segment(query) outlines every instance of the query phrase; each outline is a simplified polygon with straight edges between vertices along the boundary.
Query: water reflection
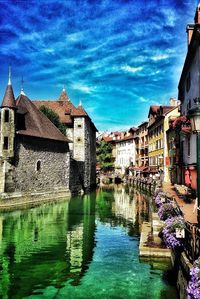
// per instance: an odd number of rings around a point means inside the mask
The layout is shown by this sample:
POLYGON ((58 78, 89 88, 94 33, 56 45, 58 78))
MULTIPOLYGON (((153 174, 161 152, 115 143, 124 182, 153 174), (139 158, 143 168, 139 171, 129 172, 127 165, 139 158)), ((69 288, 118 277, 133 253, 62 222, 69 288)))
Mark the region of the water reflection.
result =
POLYGON ((87 268, 89 263, 92 259, 94 245, 95 219, 95 196, 93 193, 92 199, 88 196, 76 198, 76 200, 66 201, 54 204, 48 204, 32 209, 0 214, 1 231, 0 238, 0 281, 1 279, 0 293, 3 298, 21 298, 31 294, 33 289, 38 287, 42 288, 51 284, 59 288, 69 278, 72 285, 80 284, 80 280, 87 268))
POLYGON ((141 228, 143 221, 149 221, 150 201, 149 197, 145 194, 140 193, 139 191, 135 189, 131 186, 119 184, 105 187, 99 189, 97 193, 97 200, 98 214, 100 221, 109 223, 114 226, 117 225, 122 225, 126 227, 128 226, 134 233, 141 228))
MULTIPOLYGON (((150 281, 149 298, 157 299, 161 291, 169 295, 169 288, 162 284, 162 271, 153 271, 148 264, 141 264, 138 258, 139 229, 143 221, 148 219, 149 203, 147 196, 141 194, 134 189, 127 186, 120 185, 100 189, 95 193, 52 204, 46 204, 36 208, 4 213, 0 213, 0 297, 5 298, 78 298, 144 298, 143 290, 150 281)), ((170 297, 176 299, 176 295, 170 297)), ((173 289, 170 293, 175 294, 173 289)))

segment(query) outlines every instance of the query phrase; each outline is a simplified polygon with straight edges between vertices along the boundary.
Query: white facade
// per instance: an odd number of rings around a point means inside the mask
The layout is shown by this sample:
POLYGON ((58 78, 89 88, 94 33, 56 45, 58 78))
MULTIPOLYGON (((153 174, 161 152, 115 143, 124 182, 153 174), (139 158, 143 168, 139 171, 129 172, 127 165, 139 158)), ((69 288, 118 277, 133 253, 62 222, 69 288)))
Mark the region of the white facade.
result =
POLYGON ((117 142, 116 145, 116 160, 115 165, 116 171, 121 172, 119 173, 124 174, 126 168, 132 165, 135 165, 135 142, 132 136, 128 139, 123 139, 117 142))

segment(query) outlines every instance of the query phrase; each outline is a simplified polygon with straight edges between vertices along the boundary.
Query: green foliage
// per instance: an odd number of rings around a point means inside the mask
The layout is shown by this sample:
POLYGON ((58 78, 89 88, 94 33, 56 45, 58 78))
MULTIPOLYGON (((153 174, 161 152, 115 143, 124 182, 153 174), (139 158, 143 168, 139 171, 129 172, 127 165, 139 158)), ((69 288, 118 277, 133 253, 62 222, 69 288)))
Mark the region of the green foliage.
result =
POLYGON ((48 118, 61 132, 62 133, 65 135, 66 135, 66 128, 68 128, 64 124, 60 122, 59 115, 50 108, 46 107, 44 106, 45 105, 41 106, 39 110, 48 117, 48 118))
POLYGON ((111 144, 104 141, 101 141, 99 145, 99 147, 97 151, 97 159, 100 164, 100 166, 103 171, 107 171, 112 170, 114 166, 113 163, 112 150, 112 146, 111 144))

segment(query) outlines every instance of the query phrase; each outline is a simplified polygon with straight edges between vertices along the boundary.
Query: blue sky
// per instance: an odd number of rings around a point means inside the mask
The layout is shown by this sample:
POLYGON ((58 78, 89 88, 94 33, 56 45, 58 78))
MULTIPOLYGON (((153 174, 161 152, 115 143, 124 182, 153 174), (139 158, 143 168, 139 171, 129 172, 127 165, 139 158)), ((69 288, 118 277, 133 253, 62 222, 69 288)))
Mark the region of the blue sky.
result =
POLYGON ((23 75, 25 92, 30 99, 57 99, 64 84, 72 102, 77 106, 80 100, 99 130, 122 130, 132 126, 136 126, 147 119, 149 105, 167 105, 170 97, 177 97, 177 87, 187 49, 187 39, 185 31, 187 23, 193 23, 194 15, 198 1, 190 0, 181 1, 171 0, 156 1, 126 0, 60 0, 22 1, 0 0, 0 96, 3 97, 7 81, 8 65, 12 65, 12 79, 15 95, 19 95, 21 78, 23 75))

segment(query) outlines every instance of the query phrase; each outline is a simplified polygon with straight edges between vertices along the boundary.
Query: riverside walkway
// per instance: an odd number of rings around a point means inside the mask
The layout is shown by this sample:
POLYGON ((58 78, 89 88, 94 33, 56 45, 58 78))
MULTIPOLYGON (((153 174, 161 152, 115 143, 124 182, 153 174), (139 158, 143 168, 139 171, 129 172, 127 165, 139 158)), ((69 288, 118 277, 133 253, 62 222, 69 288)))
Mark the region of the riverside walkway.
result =
POLYGON ((173 186, 169 183, 167 183, 163 182, 163 191, 171 196, 175 199, 183 214, 185 220, 191 223, 192 224, 197 224, 197 209, 195 209, 195 201, 194 199, 191 203, 187 203, 183 201, 183 199, 178 196, 175 190, 173 190, 173 186))

